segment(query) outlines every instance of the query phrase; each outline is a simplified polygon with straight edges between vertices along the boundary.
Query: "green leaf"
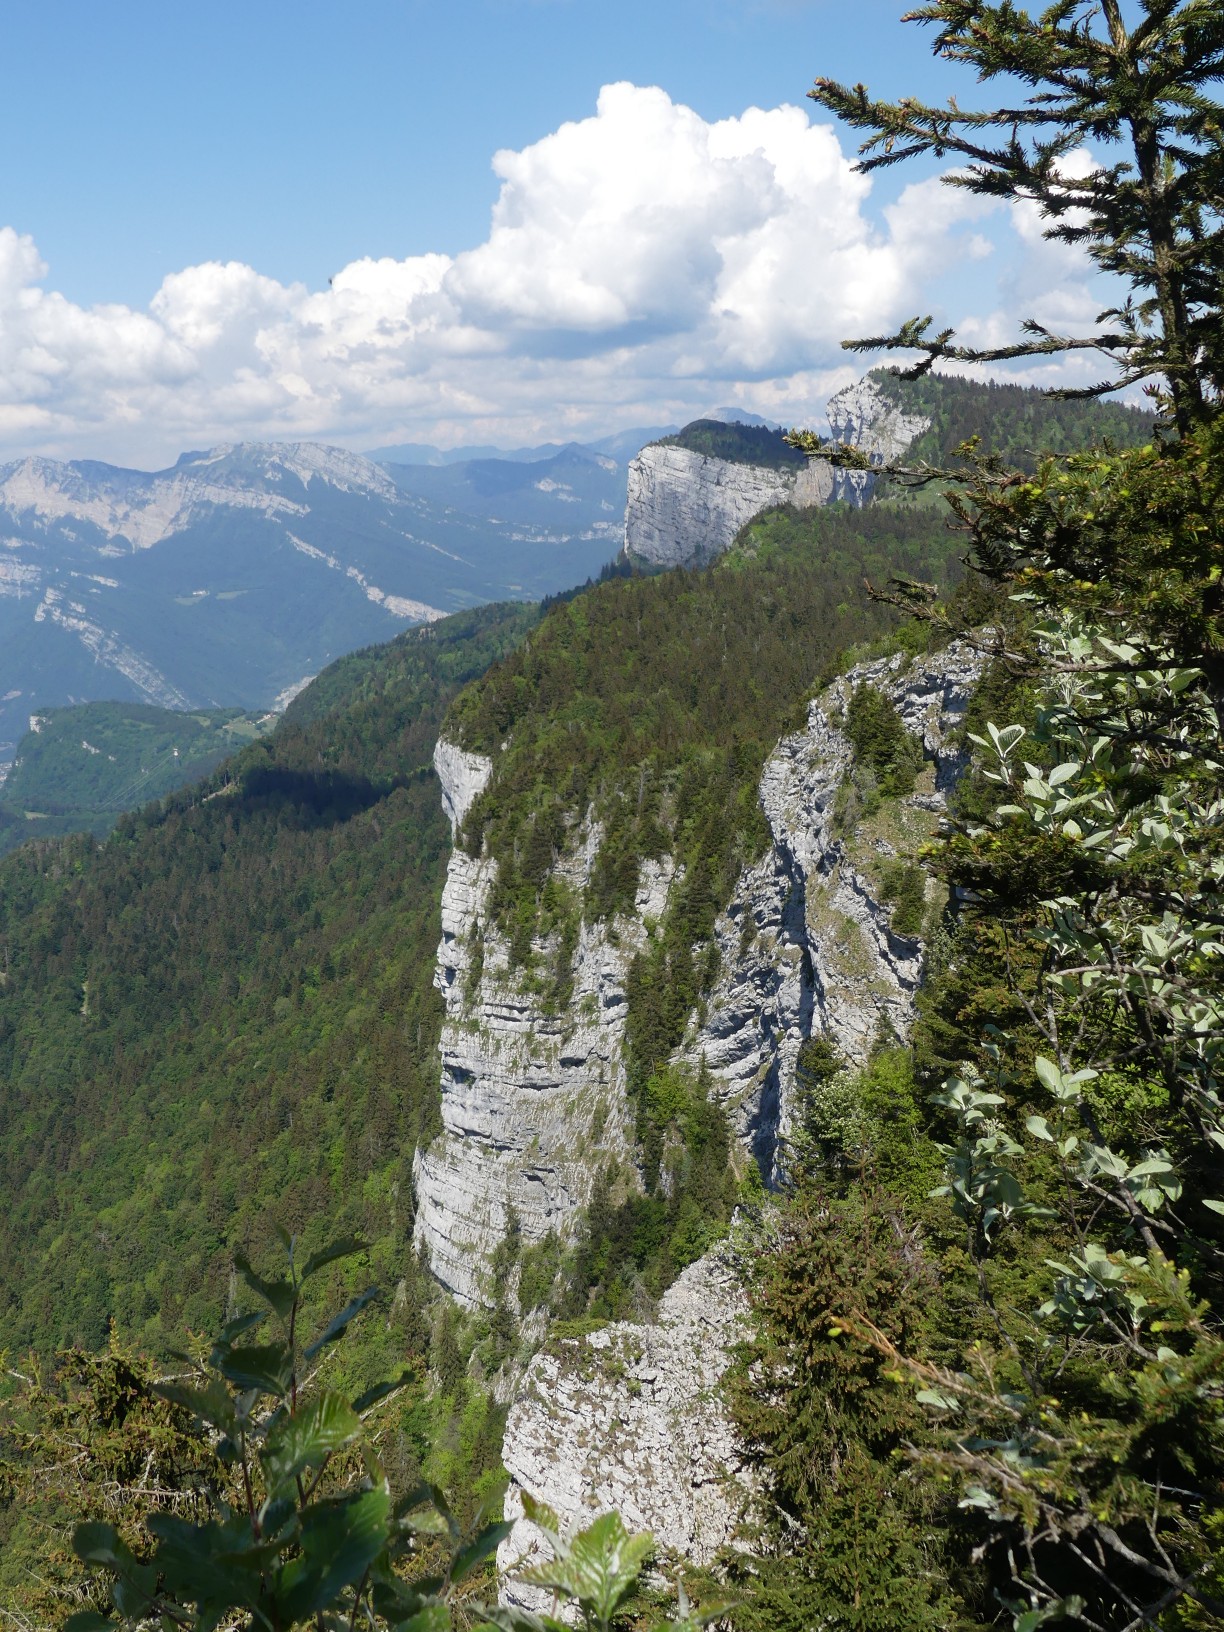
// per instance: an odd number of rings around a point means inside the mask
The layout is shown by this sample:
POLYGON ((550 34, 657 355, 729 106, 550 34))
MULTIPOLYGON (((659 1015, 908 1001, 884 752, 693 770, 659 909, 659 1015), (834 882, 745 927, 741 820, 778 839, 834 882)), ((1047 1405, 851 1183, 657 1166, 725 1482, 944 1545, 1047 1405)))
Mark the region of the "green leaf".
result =
POLYGON ((449 1534, 450 1528, 446 1517, 431 1507, 418 1514, 407 1514, 400 1521, 406 1528, 417 1534, 428 1535, 440 1535, 449 1534))
POLYGON ((152 1391, 160 1397, 189 1411, 193 1416, 227 1434, 233 1432, 236 1424, 236 1415, 232 1398, 220 1379, 213 1377, 203 1387, 176 1381, 152 1384, 152 1391))
POLYGON ((254 1271, 245 1255, 241 1253, 235 1253, 233 1259, 234 1266, 248 1286, 269 1305, 282 1321, 288 1321, 296 1298, 296 1291, 291 1281, 283 1277, 273 1281, 265 1280, 254 1271))
POLYGON ((304 1357, 308 1360, 312 1358, 326 1345, 337 1340, 343 1333, 352 1319, 366 1307, 378 1294, 378 1288, 372 1285, 355 1298, 333 1318, 319 1335, 304 1351, 304 1357))
POLYGON ((1061 1071, 1054 1062, 1042 1056, 1037 1056, 1034 1062, 1034 1067, 1037 1077, 1046 1088, 1055 1093, 1059 1093, 1063 1087, 1063 1079, 1061 1071))
POLYGON ((1217 1200, 1204 1198, 1202 1202, 1203 1206, 1219 1214, 1224 1214, 1224 1203, 1217 1200))
POLYGON ((915 1397, 918 1402, 944 1411, 953 1412, 960 1410, 960 1402, 953 1396, 934 1389, 924 1389, 917 1392, 915 1397))
POLYGON ((294 1623, 331 1606, 345 1587, 358 1581, 382 1551, 388 1538, 391 1508, 390 1494, 385 1487, 310 1507, 303 1517, 299 1554, 283 1570, 277 1596, 282 1624, 294 1623))
POLYGON ((576 1600, 589 1617, 606 1626, 635 1589, 643 1562, 654 1549, 654 1538, 647 1534, 629 1535, 618 1513, 612 1512, 600 1516, 569 1543, 561 1546, 554 1560, 524 1572, 521 1580, 546 1587, 576 1600))
POLYGON ((368 1250, 368 1243, 356 1236, 339 1238, 310 1257, 301 1273, 301 1280, 303 1284, 325 1266, 340 1259, 368 1250))
POLYGON ((178 1600, 191 1599, 202 1605, 249 1606, 258 1600, 265 1571, 274 1566, 280 1550, 278 1542, 255 1543, 246 1514, 232 1516, 227 1521, 196 1524, 171 1514, 160 1513, 150 1516, 147 1527, 159 1543, 153 1562, 169 1590, 178 1600))
POLYGON ((243 1348, 228 1348, 219 1346, 213 1351, 212 1362, 225 1378, 240 1389, 254 1389, 283 1398, 288 1391, 292 1376, 292 1359, 287 1347, 284 1343, 243 1348))
POLYGON ((308 1468, 318 1468, 335 1452, 351 1441, 360 1432, 360 1420, 342 1395, 325 1391, 292 1416, 285 1416, 269 1435, 266 1447, 261 1457, 270 1480, 279 1485, 292 1480, 308 1468))
POLYGON ((352 1409, 360 1415, 378 1403, 394 1394, 414 1380, 415 1372, 406 1369, 397 1379, 380 1383, 372 1386, 352 1401, 352 1409))
POLYGON ((560 1520, 554 1509, 532 1496, 530 1492, 524 1490, 521 1495, 525 1516, 540 1529, 547 1532, 560 1533, 560 1520))
POLYGON ((482 1606, 480 1612, 485 1619, 477 1624, 477 1632, 487 1632, 491 1628, 496 1628, 498 1632, 570 1632, 562 1623, 550 1616, 541 1616, 514 1606, 500 1605, 482 1606))
POLYGON ((406 1619, 391 1623, 397 1632, 450 1632, 452 1624, 451 1614, 447 1605, 439 1600, 426 1605, 406 1619))
POLYGON ((133 1557, 113 1526, 100 1521, 80 1523, 74 1530, 72 1540, 73 1551, 85 1563, 117 1570, 126 1569, 134 1563, 133 1557))
POLYGON ((112 1601, 119 1612, 126 1620, 139 1622, 147 1618, 152 1607, 156 1585, 156 1574, 146 1569, 138 1572, 140 1579, 134 1579, 129 1576, 120 1576, 113 1581, 110 1589, 112 1601))
POLYGON ((461 1582, 492 1554, 513 1529, 512 1522, 499 1521, 486 1527, 469 1543, 458 1551, 450 1568, 449 1577, 453 1583, 461 1582))
POLYGON ((1031 1115, 1026 1118, 1026 1128, 1035 1137, 1047 1142, 1054 1143, 1054 1136, 1051 1132, 1045 1117, 1038 1115, 1031 1115))
MULTIPOLYGON (((218 1340, 222 1344, 231 1345, 235 1339, 265 1321, 267 1317, 267 1310, 258 1310, 235 1318, 225 1323, 221 1330, 218 1340)), ((190 1359, 190 1356, 183 1355, 182 1359, 190 1359)))
POLYGON ((76 1612, 64 1622, 64 1632, 115 1632, 115 1623, 99 1612, 91 1609, 76 1612))

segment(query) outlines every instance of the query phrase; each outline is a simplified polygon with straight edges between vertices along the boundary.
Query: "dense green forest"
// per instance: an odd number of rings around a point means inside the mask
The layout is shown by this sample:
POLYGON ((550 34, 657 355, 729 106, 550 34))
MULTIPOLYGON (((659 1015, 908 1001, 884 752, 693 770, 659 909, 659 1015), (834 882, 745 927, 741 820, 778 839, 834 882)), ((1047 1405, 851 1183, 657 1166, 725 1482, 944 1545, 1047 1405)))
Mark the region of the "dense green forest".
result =
POLYGON ((102 847, 89 837, 23 845, 0 869, 0 1113, 7 1180, 0 1220, 0 1256, 6 1264, 0 1322, 5 1347, 105 1342, 109 1326, 160 1349, 214 1315, 224 1297, 227 1251, 263 1240, 272 1214, 292 1228, 339 1218, 382 1242, 388 1266, 401 1265, 411 1221, 408 1170, 413 1144, 436 1114, 436 1006, 430 987, 440 885, 449 838, 429 760, 448 699, 523 636, 539 613, 519 606, 466 614, 341 661, 277 729, 202 783, 126 817, 102 847))
POLYGON ((906 452, 906 462, 948 463, 961 445, 976 437, 983 453, 994 455, 1007 467, 1032 473, 1041 455, 1059 456, 1091 446, 1108 444, 1118 448, 1136 447, 1152 440, 1157 418, 1151 410, 1108 400, 1056 399, 1038 387, 928 373, 920 379, 906 380, 887 370, 877 369, 871 375, 883 391, 907 411, 930 419, 931 425, 906 452))
POLYGON ((19 743, 13 766, 0 788, 0 854, 33 836, 84 830, 101 837, 122 814, 201 778, 247 743, 271 730, 275 716, 248 713, 236 708, 185 713, 142 704, 96 702, 46 710, 19 743))
POLYGON ((699 419, 685 426, 677 433, 660 439, 659 445, 680 447, 714 458, 778 469, 802 466, 805 457, 785 443, 782 433, 765 427, 713 420, 699 419))

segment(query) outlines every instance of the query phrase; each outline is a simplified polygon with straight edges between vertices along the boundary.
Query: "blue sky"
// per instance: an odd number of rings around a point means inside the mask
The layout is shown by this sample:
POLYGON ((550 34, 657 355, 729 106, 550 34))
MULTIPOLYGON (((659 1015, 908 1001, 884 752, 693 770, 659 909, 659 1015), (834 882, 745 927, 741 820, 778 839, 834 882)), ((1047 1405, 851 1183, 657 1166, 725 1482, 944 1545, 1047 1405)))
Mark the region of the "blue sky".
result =
POLYGON ((9 0, 0 135, 8 156, 0 198, 0 458, 29 450, 156 463, 201 440, 304 435, 360 446, 410 435, 450 442, 589 432, 732 400, 798 418, 854 370, 836 348, 837 321, 883 324, 925 308, 991 333, 1015 302, 1059 288, 1063 309, 1084 305, 1082 267, 1052 267, 1035 231, 997 211, 970 215, 920 190, 922 170, 892 171, 868 190, 850 176, 851 143, 843 133, 841 164, 794 122, 747 127, 746 110, 803 107, 805 125, 829 123, 803 96, 817 73, 867 81, 874 92, 972 98, 972 82, 931 60, 925 31, 900 23, 897 3, 814 0, 480 0, 476 3, 251 0, 190 8, 135 0, 9 0), (663 102, 625 94, 600 104, 601 87, 663 92, 663 102))

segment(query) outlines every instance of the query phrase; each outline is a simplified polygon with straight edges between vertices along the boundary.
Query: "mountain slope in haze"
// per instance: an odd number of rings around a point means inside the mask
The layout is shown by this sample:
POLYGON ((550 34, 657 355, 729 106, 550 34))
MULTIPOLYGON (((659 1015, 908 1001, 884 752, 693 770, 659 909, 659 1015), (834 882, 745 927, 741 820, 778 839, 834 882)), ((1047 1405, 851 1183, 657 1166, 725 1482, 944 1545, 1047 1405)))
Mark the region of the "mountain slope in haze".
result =
POLYGON ((489 520, 402 490, 378 465, 340 449, 304 444, 240 444, 183 456, 171 470, 149 474, 83 461, 66 465, 35 457, 0 467, 0 762, 8 760, 31 715, 59 705, 108 698, 177 708, 270 707, 339 655, 466 605, 545 595, 584 582, 615 553, 615 534, 489 520))
POLYGON ((415 442, 390 445, 367 451, 366 457, 381 464, 397 464, 441 466, 487 459, 512 462, 535 463, 550 459, 567 448, 578 448, 589 454, 602 454, 624 463, 649 442, 674 431, 678 427, 676 426, 632 427, 590 441, 554 442, 505 450, 495 445, 477 445, 440 449, 433 445, 415 442))
POLYGON ((589 531, 594 538, 605 537, 613 554, 622 532, 628 466, 612 458, 571 445, 542 460, 525 462, 497 459, 479 459, 439 466, 387 463, 386 469, 399 488, 442 507, 450 507, 495 523, 534 528, 559 536, 589 531))

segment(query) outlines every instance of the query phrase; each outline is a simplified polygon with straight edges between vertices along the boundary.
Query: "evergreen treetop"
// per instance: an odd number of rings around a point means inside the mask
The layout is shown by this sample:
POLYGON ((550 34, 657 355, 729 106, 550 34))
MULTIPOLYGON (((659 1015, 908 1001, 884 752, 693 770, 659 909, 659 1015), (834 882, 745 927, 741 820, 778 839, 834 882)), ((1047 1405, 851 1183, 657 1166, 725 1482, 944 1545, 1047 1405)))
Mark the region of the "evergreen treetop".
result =
POLYGON ((892 335, 847 342, 852 349, 905 349, 922 353, 906 377, 923 375, 935 361, 992 362, 1078 350, 1096 351, 1111 364, 1108 377, 1073 394, 1098 395, 1155 378, 1166 383, 1170 415, 1181 434, 1218 398, 1224 373, 1224 329, 1220 307, 1224 236, 1219 199, 1224 195, 1224 109, 1211 91, 1224 71, 1224 13, 1216 0, 1139 0, 1135 25, 1129 28, 1119 0, 1058 0, 1035 16, 1007 1, 935 0, 908 13, 906 19, 935 25, 934 55, 975 69, 979 80, 1028 91, 997 106, 979 110, 932 106, 908 96, 895 103, 871 99, 866 87, 819 78, 809 95, 865 135, 859 168, 867 172, 923 153, 963 162, 943 180, 986 197, 1034 201, 1047 217, 1046 236, 1084 249, 1101 271, 1119 276, 1129 289, 1121 303, 1099 314, 1097 332, 1086 336, 1059 335, 1031 317, 1023 324, 1024 338, 1000 348, 955 345, 951 328, 931 335, 932 317, 914 317, 892 335))

